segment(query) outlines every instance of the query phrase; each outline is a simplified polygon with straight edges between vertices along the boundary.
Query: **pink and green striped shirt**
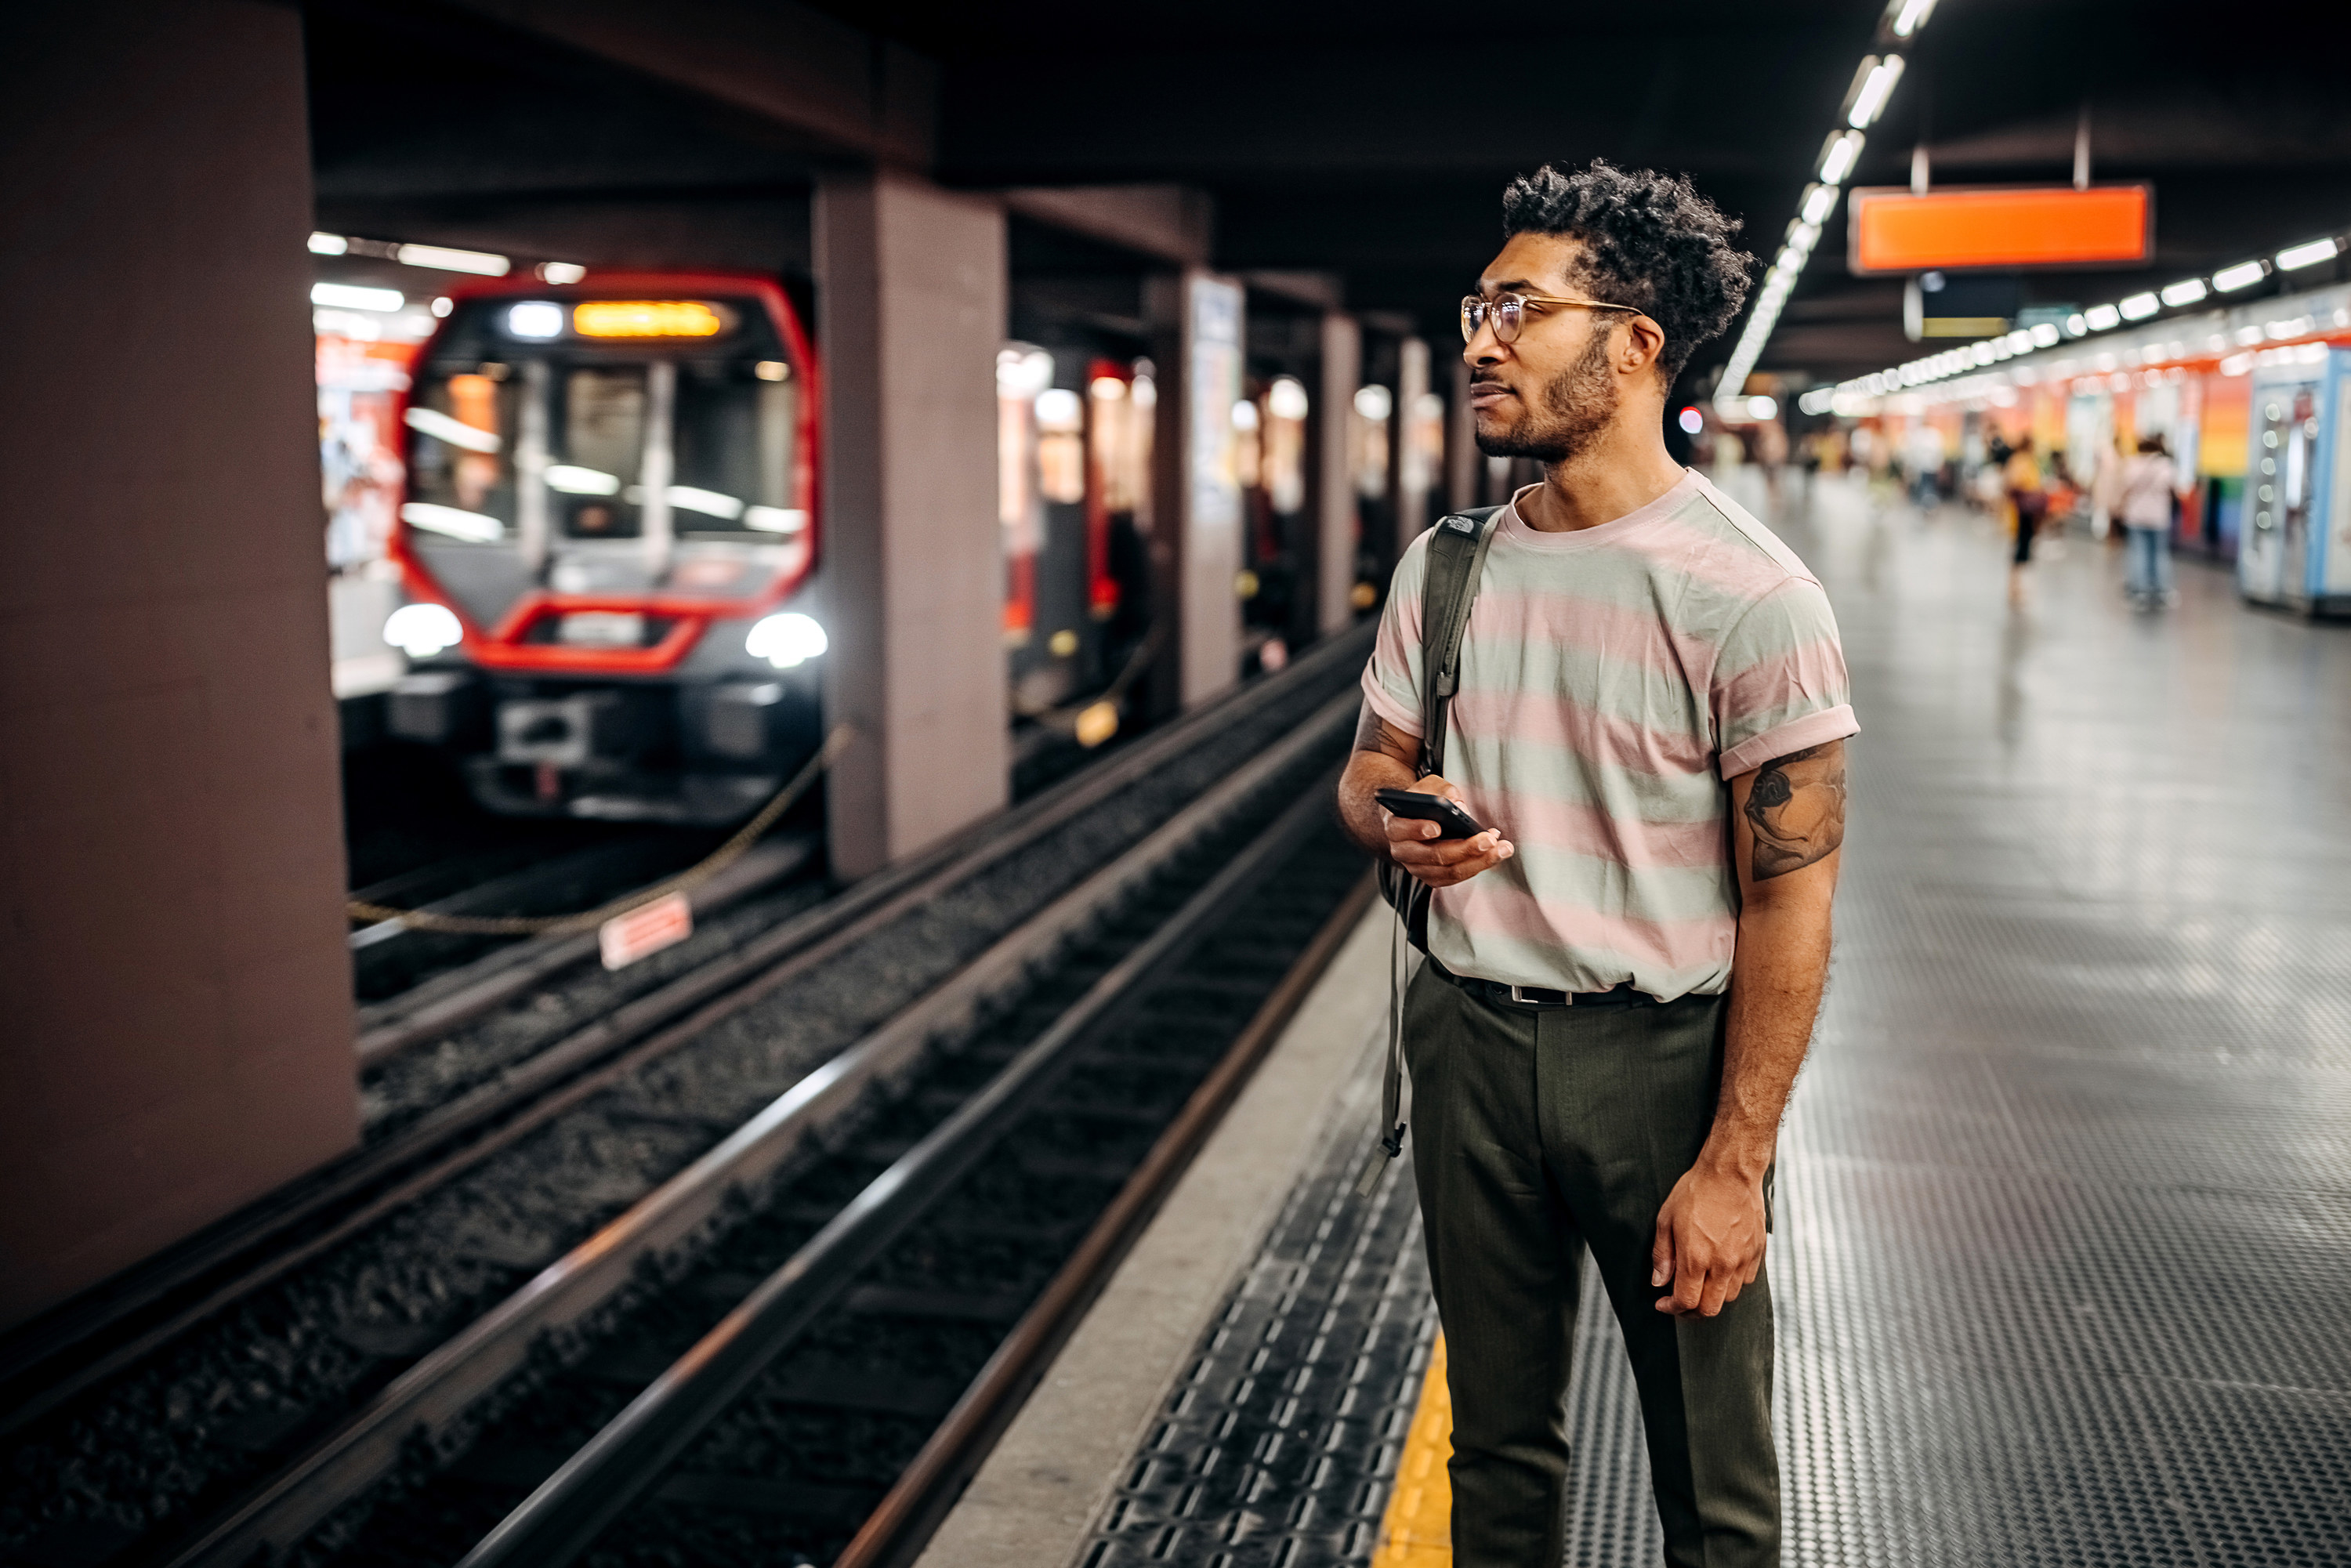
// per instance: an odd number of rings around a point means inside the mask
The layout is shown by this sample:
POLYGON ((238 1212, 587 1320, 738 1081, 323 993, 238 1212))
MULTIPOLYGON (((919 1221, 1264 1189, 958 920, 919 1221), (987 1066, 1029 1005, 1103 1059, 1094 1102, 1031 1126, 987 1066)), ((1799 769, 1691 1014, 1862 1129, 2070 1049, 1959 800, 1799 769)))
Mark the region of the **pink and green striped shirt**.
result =
MULTIPOLYGON (((1740 894, 1729 856, 1729 780, 1775 758, 1857 733, 1836 626, 1824 591, 1797 557, 1757 520, 1693 470, 1656 500, 1613 521, 1576 532, 1536 532, 1510 506, 1501 515, 1466 632, 1443 774, 1459 788, 1472 814, 1515 843, 1515 858, 1434 897, 1430 951, 1454 972, 1512 984, 1596 992, 1626 981, 1663 1000, 1728 988, 1740 894)), ((1408 548, 1396 570, 1364 687, 1372 709, 1398 730, 1421 734, 1423 536, 1408 548)))

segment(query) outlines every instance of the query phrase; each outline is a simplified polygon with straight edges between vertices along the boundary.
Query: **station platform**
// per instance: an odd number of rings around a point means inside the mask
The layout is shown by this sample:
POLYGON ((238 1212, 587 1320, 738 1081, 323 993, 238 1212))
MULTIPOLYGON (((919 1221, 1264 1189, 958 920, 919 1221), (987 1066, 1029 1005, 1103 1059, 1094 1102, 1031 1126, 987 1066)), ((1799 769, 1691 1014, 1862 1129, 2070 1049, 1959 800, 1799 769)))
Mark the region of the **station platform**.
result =
MULTIPOLYGON (((1789 478, 1784 498, 1742 493, 1821 575, 1837 608, 1861 717, 1831 992, 1783 1135, 1773 1268, 1788 1562, 1810 1564, 2316 1564, 2351 1562, 2351 1003, 2341 957, 2351 943, 2351 631, 2245 609, 2224 569, 2183 560, 2176 610, 2135 613, 2120 594, 2121 551, 2077 536, 2042 552, 2024 608, 2003 602, 2007 546, 1980 513, 1875 506, 1856 485, 1789 478)), ((1352 1191, 1372 1137, 1389 937, 1376 905, 931 1543, 924 1568, 1102 1568, 1161 1561, 1237 1568, 1446 1563, 1442 1354, 1407 1172, 1394 1166, 1367 1200, 1352 1191)), ((1614 1568, 1661 1560, 1629 1371, 1602 1291, 1589 1289, 1578 1330, 1571 1563, 1614 1568)))

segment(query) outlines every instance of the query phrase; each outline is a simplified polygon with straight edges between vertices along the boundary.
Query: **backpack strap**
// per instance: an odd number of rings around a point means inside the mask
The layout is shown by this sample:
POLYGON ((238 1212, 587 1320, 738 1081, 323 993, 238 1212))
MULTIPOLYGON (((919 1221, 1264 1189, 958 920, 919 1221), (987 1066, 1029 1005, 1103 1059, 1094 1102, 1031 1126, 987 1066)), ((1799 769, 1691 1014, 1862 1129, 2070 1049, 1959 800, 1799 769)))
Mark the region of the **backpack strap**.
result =
MULTIPOLYGON (((1418 772, 1423 776, 1441 774, 1449 730, 1449 706, 1458 687, 1460 650, 1501 506, 1447 515, 1437 526, 1427 549, 1422 607, 1422 740, 1418 772)), ((1391 936, 1389 1036, 1384 1071, 1379 1147, 1356 1185, 1359 1195, 1368 1196, 1386 1162, 1401 1155, 1406 1126, 1401 1118, 1403 1064, 1401 1015, 1405 957, 1399 937, 1426 951, 1430 890, 1387 862, 1380 867, 1383 891, 1399 917, 1391 936)))
POLYGON ((1449 704, 1458 688, 1460 652, 1467 625, 1502 506, 1495 506, 1448 515, 1438 522, 1428 548, 1423 595, 1423 726, 1421 773, 1442 774, 1449 727, 1449 704))

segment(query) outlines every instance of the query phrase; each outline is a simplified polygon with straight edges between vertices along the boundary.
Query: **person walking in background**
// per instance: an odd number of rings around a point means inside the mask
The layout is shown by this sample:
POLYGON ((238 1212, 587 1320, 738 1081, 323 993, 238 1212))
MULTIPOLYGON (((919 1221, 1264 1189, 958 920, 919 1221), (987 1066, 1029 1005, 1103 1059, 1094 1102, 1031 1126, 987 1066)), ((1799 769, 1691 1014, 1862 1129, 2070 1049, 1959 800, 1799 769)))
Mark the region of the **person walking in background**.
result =
POLYGON ((2140 438, 2136 454, 2123 460, 2116 483, 2117 510, 2127 536, 2126 591, 2137 607, 2145 610, 2177 604, 2169 548, 2169 536, 2176 484, 2176 467, 2160 434, 2140 438))
POLYGON ((2103 541, 2109 537, 2116 500, 2121 460, 2120 436, 2100 446, 2090 485, 2091 531, 2094 538, 2103 541))
POLYGON ((2046 494, 2042 466, 2034 453, 2031 435, 2022 436, 2001 466, 2002 485, 2014 513, 2015 541, 2009 579, 2008 599, 2013 606, 2024 603, 2026 590, 2025 569, 2031 561, 2033 540, 2046 508, 2046 494))
POLYGON ((1943 434, 1931 424, 1922 420, 1913 424, 1905 442, 1912 502, 1921 510, 1932 511, 1940 501, 1940 474, 1947 457, 1943 434))

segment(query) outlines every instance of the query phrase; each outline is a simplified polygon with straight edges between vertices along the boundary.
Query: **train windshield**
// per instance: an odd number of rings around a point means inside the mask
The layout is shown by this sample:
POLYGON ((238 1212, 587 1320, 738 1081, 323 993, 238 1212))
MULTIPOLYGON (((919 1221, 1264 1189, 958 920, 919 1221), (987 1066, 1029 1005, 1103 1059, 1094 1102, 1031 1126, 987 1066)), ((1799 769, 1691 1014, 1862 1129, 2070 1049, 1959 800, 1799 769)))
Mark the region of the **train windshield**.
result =
POLYGON ((559 330, 563 312, 548 302, 490 301, 473 308, 479 319, 455 321, 417 378, 406 419, 411 431, 409 498, 402 516, 411 528, 441 538, 513 547, 539 560, 601 541, 783 543, 807 529, 810 477, 799 449, 800 382, 755 304, 726 310, 729 329, 721 341, 690 347, 591 340, 559 330), (535 305, 552 309, 559 329, 545 344, 518 341, 511 329, 535 305))

